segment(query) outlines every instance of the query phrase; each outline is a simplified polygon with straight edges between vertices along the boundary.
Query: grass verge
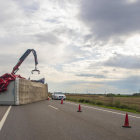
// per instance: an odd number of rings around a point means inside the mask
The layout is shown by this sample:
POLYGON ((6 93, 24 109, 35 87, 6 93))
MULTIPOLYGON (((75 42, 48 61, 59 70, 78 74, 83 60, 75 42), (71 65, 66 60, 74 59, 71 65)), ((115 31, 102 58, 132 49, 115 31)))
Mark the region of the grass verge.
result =
POLYGON ((119 100, 114 103, 115 104, 111 103, 105 103, 101 101, 90 100, 82 98, 83 99, 72 98, 68 98, 65 100, 70 101, 71 101, 84 104, 96 106, 107 108, 117 110, 129 112, 140 114, 140 108, 137 107, 137 105, 132 105, 132 106, 125 104, 121 104, 119 100))

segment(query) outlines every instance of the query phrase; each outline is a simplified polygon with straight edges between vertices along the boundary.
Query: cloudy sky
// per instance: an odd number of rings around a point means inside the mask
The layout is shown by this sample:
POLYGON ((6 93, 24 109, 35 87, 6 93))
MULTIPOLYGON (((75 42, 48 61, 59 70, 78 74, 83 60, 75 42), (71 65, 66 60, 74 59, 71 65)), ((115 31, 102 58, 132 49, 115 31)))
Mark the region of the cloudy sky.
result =
POLYGON ((33 49, 36 51, 39 63, 38 68, 41 72, 39 76, 36 72, 33 76, 31 72, 34 68, 34 58, 32 54, 29 55, 19 68, 19 71, 15 74, 19 74, 23 77, 37 80, 44 77, 47 84, 48 82, 49 92, 59 91, 73 93, 101 93, 132 94, 140 90, 140 0, 21 0, 23 1, 15 0, 1 0, 0 9, 1 9, 0 16, 0 75, 7 73, 11 73, 13 68, 17 63, 19 59, 27 49, 33 49))

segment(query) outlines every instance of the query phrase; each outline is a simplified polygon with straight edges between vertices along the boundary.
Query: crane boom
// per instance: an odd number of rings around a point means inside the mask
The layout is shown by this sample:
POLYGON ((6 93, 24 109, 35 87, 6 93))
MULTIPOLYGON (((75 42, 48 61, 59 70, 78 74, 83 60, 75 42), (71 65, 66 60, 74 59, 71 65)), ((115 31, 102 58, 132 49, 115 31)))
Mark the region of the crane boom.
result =
POLYGON ((33 49, 28 49, 21 57, 16 65, 13 69, 11 73, 12 74, 7 73, 1 76, 0 77, 0 93, 6 91, 7 89, 7 87, 11 81, 15 80, 15 78, 21 78, 25 79, 26 78, 19 76, 21 75, 15 75, 15 74, 19 69, 19 67, 26 58, 29 54, 30 54, 31 50, 34 56, 35 62, 35 68, 36 69, 32 70, 32 75, 33 73, 33 71, 38 71, 38 75, 40 72, 41 71, 37 70, 37 67, 36 67, 38 63, 37 58, 36 51, 33 49))
POLYGON ((26 58, 26 57, 30 54, 31 50, 34 56, 35 62, 35 70, 32 71, 33 74, 33 71, 38 71, 38 72, 39 74, 39 70, 37 70, 36 65, 37 67, 38 62, 36 52, 34 49, 28 49, 21 57, 16 65, 13 69, 13 72, 12 70, 11 74, 15 74, 19 69, 19 67, 21 64, 26 58))

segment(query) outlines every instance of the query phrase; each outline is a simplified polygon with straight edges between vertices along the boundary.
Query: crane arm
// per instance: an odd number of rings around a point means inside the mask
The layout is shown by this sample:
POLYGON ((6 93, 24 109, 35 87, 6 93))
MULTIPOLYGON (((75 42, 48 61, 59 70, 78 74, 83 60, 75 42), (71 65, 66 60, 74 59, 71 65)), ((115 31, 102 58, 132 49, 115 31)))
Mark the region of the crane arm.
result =
POLYGON ((26 58, 29 54, 30 54, 31 50, 34 56, 35 62, 35 70, 32 71, 33 74, 33 71, 38 71, 38 72, 39 74, 39 70, 37 70, 36 66, 37 66, 38 63, 37 58, 36 51, 33 49, 28 49, 21 57, 16 65, 13 69, 12 73, 10 74, 15 74, 19 69, 19 67, 21 64, 26 58))

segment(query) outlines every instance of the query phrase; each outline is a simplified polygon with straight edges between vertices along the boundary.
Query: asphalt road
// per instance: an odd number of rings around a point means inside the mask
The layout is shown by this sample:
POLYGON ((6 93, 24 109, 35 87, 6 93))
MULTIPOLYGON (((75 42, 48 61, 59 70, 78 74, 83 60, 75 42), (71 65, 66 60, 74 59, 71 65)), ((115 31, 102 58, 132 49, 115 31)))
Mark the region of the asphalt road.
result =
MULTIPOLYGON (((124 124, 126 112, 113 110, 94 106, 86 105, 81 104, 81 108, 82 112, 77 112, 78 110, 79 104, 72 102, 64 101, 64 104, 60 104, 61 100, 45 100, 47 101, 42 101, 25 105, 17 106, 12 106, 12 107, 8 115, 0 132, 0 140, 133 140, 140 140, 140 114, 128 113, 129 123, 133 128, 125 128, 121 126, 124 124)), ((0 120, 1 120, 9 106, 0 106, 0 120)))

